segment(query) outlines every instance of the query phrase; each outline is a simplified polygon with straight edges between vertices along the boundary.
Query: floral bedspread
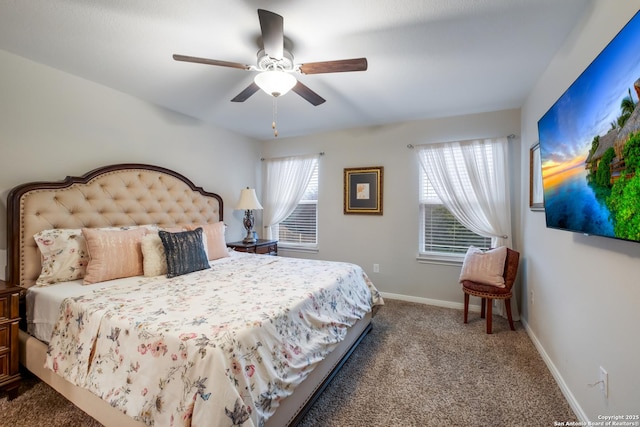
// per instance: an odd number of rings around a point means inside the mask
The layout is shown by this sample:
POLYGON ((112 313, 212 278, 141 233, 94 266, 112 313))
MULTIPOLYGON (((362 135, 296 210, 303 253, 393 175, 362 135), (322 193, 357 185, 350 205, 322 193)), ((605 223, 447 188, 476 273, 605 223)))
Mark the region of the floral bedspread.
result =
POLYGON ((86 388, 130 416, 150 426, 262 426, 278 405, 345 336, 347 327, 352 325, 375 305, 383 304, 382 298, 361 268, 352 264, 246 254, 235 254, 214 263, 211 269, 170 279, 140 277, 135 283, 118 284, 64 300, 47 352, 46 366, 74 384, 86 388))

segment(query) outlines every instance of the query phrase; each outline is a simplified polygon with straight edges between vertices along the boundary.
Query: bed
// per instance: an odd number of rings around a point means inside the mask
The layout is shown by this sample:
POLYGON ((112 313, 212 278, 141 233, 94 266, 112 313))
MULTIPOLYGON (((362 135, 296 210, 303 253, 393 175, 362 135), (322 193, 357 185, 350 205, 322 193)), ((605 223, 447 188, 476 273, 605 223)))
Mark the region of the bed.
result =
POLYGON ((223 202, 220 196, 195 186, 188 178, 166 168, 140 164, 121 164, 99 168, 80 177, 70 177, 58 182, 36 182, 19 186, 10 191, 7 202, 8 236, 8 281, 24 288, 23 324, 20 333, 20 363, 105 426, 141 426, 145 425, 270 426, 296 425, 371 327, 371 315, 384 302, 361 268, 351 264, 229 252, 224 244, 223 202), (83 274, 48 253, 62 254, 55 242, 76 243, 78 233, 64 234, 80 229, 91 258, 75 247, 68 253, 82 253, 83 274), (157 274, 157 264, 145 264, 158 255, 158 240, 166 254, 167 274, 157 274), (144 249, 133 255, 132 240, 144 249), (147 240, 155 241, 155 251, 144 245, 147 240), (62 274, 50 273, 58 267, 62 274))

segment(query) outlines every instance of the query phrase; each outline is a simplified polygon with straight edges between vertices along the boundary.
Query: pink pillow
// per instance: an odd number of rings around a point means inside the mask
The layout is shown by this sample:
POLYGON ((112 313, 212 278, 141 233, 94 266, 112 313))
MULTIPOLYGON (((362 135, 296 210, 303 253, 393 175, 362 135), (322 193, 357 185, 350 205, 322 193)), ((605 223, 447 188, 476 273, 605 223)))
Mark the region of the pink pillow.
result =
POLYGON ((102 230, 83 228, 82 232, 85 237, 90 258, 82 284, 90 284, 125 277, 143 275, 143 260, 141 248, 141 241, 147 230, 143 228, 121 231, 102 230))
POLYGON ((461 282, 466 280, 502 288, 506 287, 503 275, 504 271, 507 252, 507 248, 504 246, 487 251, 483 251, 475 247, 470 246, 465 256, 459 280, 461 282))
POLYGON ((204 234, 206 237, 206 246, 209 260, 215 260, 221 258, 230 256, 226 245, 225 236, 225 226, 223 222, 219 222, 211 224, 193 225, 187 226, 187 230, 194 230, 199 227, 203 228, 204 234))

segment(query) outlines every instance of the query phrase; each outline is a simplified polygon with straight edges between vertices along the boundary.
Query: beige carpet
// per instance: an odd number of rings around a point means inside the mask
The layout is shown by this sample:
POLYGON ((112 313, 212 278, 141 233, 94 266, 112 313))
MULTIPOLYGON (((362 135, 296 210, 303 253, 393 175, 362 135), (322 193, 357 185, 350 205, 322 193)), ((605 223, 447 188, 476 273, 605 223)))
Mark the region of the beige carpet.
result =
MULTIPOLYGON (((389 300, 374 319, 374 327, 301 423, 304 427, 425 426, 551 426, 556 421, 577 421, 555 382, 520 324, 516 322, 516 332, 509 331, 507 321, 494 315, 493 335, 484 334, 485 323, 474 313, 470 313, 470 324, 463 325, 461 311, 398 301, 389 300)), ((100 425, 37 379, 26 378, 17 399, 8 402, 5 395, 0 395, 0 425, 10 427, 32 426, 67 427, 91 427, 100 425)))

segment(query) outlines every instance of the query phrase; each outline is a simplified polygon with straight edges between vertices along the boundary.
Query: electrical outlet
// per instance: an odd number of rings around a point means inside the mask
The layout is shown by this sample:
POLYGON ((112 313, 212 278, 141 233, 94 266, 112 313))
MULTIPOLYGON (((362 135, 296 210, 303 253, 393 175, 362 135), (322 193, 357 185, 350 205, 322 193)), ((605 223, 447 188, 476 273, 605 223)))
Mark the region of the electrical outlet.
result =
POLYGON ((600 373, 600 388, 605 398, 608 398, 608 374, 606 370, 605 370, 601 365, 599 369, 600 373))
POLYGON ((379 273, 379 264, 373 264, 373 272, 375 273, 379 273))
POLYGON ((530 302, 532 306, 534 303, 534 291, 532 290, 530 290, 530 302))

